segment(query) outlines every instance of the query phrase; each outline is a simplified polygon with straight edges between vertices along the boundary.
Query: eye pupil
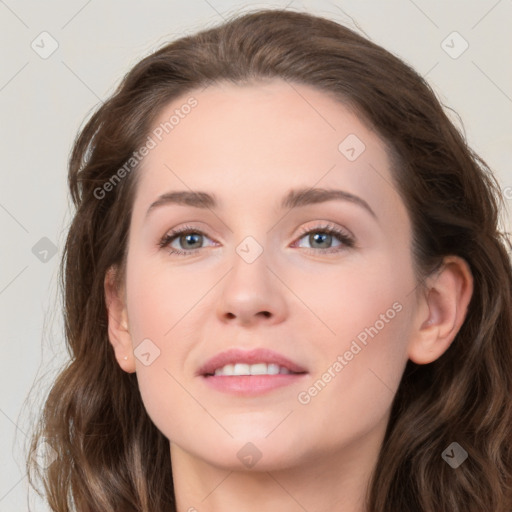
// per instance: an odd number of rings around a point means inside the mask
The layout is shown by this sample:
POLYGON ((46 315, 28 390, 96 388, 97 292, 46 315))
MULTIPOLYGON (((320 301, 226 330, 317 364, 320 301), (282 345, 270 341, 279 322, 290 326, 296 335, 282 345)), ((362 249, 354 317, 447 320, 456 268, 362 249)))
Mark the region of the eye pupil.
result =
POLYGON ((325 238, 327 238, 327 241, 330 241, 330 239, 332 236, 332 235, 325 233, 318 233, 318 232, 312 235, 311 234, 311 239, 314 241, 309 243, 322 243, 322 241, 326 242, 325 241, 325 238), (319 238, 324 240, 319 240, 318 240, 319 238))
MULTIPOLYGON (((189 241, 192 238, 196 237, 196 240, 198 237, 200 241, 202 235, 201 235, 197 233, 191 233, 184 235, 180 238, 187 240, 185 241, 189 241)), ((199 244, 199 248, 201 246, 200 242, 199 244)), ((192 243, 194 243, 193 240, 192 243)), ((197 239, 196 242, 197 244, 197 239)), ((191 247, 194 248, 196 247, 191 247)), ((186 243, 185 245, 187 245, 186 243)), ((190 249, 190 246, 189 247, 190 249)))

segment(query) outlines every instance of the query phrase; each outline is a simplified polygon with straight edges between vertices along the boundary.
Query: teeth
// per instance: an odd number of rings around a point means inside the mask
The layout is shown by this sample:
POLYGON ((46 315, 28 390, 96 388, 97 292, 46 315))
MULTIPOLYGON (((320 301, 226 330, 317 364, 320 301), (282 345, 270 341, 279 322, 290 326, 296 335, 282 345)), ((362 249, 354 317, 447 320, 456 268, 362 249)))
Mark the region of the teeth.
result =
POLYGON ((214 375, 234 376, 251 375, 265 375, 288 374, 292 373, 288 369, 275 364, 257 363, 252 365, 241 363, 234 364, 229 364, 215 370, 214 375))

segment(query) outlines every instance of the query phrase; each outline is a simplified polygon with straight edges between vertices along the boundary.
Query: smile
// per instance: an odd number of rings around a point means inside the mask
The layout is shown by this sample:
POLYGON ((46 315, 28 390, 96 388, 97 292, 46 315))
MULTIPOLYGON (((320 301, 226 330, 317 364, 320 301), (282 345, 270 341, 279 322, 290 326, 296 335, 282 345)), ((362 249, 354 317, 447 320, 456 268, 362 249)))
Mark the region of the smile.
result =
POLYGON ((287 368, 273 363, 268 364, 261 362, 263 363, 249 364, 240 363, 232 364, 228 364, 222 367, 215 369, 214 374, 216 376, 222 375, 227 376, 238 376, 261 375, 273 375, 297 373, 291 371, 287 368))
POLYGON ((197 375, 211 389, 225 393, 241 396, 255 396, 267 393, 282 387, 300 383, 303 386, 303 380, 308 373, 305 368, 283 355, 271 350, 260 348, 247 351, 238 348, 234 348, 218 354, 210 359, 198 370, 197 375))

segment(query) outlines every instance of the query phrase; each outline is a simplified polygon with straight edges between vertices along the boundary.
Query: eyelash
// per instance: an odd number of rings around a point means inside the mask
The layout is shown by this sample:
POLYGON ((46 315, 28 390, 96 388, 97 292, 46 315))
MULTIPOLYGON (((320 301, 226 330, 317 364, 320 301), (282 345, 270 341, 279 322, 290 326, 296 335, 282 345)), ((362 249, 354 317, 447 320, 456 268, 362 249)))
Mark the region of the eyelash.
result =
MULTIPOLYGON (((316 232, 332 235, 336 236, 346 248, 355 248, 355 242, 353 238, 345 232, 330 224, 321 226, 317 226, 313 228, 302 228, 300 235, 297 240, 302 239, 305 235, 316 232)), ((179 236, 185 234, 199 234, 204 236, 208 236, 199 229, 189 226, 183 226, 165 234, 159 242, 158 246, 163 249, 167 247, 179 236)), ((318 251, 325 253, 336 253, 341 251, 343 248, 337 247, 325 249, 311 248, 302 248, 309 252, 315 253, 318 251)), ((198 248, 185 251, 173 248, 167 252, 182 256, 192 255, 203 248, 198 248)))

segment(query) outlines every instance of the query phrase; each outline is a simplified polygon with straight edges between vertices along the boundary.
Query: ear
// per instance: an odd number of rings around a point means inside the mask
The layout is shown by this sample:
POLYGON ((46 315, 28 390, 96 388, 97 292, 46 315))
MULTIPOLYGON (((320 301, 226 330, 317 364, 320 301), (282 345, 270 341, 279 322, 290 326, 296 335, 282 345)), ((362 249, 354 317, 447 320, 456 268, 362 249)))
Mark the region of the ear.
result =
POLYGON ((117 282, 117 267, 110 267, 106 273, 104 283, 105 298, 108 312, 108 334, 109 340, 114 350, 116 359, 121 368, 126 372, 131 373, 135 372, 135 365, 131 335, 129 331, 125 297, 124 296, 124 286, 122 289, 117 282))
POLYGON ((408 347, 408 358, 416 364, 427 364, 436 360, 449 348, 465 319, 468 307, 473 291, 473 277, 469 266, 465 260, 456 256, 447 256, 444 260, 442 267, 435 275, 428 278, 426 284, 426 291, 419 300, 414 329, 408 347))

